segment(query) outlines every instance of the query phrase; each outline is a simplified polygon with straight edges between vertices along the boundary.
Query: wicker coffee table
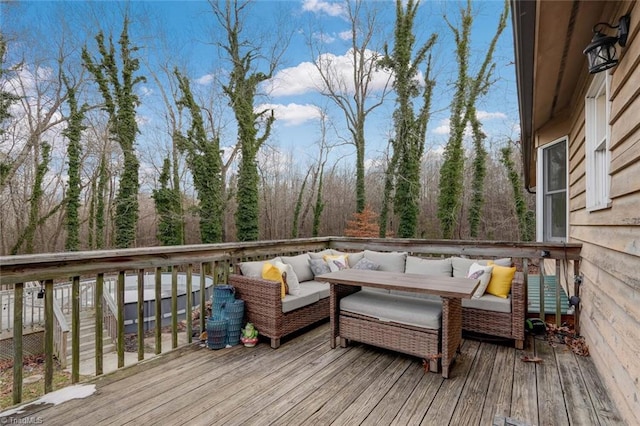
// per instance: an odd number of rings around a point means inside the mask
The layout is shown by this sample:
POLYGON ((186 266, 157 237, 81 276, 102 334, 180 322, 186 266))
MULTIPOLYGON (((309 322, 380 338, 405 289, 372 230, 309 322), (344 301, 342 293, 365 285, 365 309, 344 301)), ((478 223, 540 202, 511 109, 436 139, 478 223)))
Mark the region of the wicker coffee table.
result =
POLYGON ((321 275, 315 279, 331 283, 330 302, 331 340, 331 347, 336 348, 336 339, 339 335, 339 299, 341 295, 352 293, 362 287, 369 287, 431 294, 440 296, 442 300, 442 376, 448 379, 450 367, 460 347, 462 338, 462 312, 461 299, 471 297, 479 282, 478 280, 464 278, 444 277, 392 272, 346 269, 321 275))

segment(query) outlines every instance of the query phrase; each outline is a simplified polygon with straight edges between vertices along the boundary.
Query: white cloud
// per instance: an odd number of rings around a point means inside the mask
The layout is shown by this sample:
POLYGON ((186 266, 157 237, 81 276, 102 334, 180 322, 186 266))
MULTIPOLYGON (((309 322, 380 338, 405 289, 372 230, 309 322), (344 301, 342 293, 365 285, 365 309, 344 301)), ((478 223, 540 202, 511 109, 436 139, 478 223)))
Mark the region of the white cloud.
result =
POLYGON ((273 109, 276 120, 286 126, 294 126, 299 125, 311 120, 321 119, 320 109, 316 106, 307 104, 303 105, 292 103, 286 105, 280 104, 263 104, 256 107, 257 112, 267 109, 273 109))
POLYGON ((338 34, 339 38, 343 40, 351 40, 352 38, 352 31, 348 30, 344 31, 343 31, 338 34))
MULTIPOLYGON (((506 114, 502 112, 498 112, 476 111, 476 117, 482 122, 483 126, 487 121, 496 120, 503 120, 508 118, 506 114)), ((432 130, 432 134, 443 135, 449 135, 450 129, 450 118, 441 119, 437 127, 432 130)), ((469 137, 471 134, 471 130, 468 124, 465 130, 465 137, 469 137)))
POLYGON ((153 95, 154 93, 153 89, 148 86, 144 85, 146 86, 142 86, 139 88, 139 92, 141 97, 145 97, 153 95))
POLYGON ((313 38, 318 40, 322 42, 323 43, 332 43, 337 39, 333 36, 325 33, 317 32, 312 35, 313 38))
POLYGON ((477 111, 476 116, 478 119, 482 121, 496 119, 506 119, 507 117, 506 113, 500 112, 493 112, 481 111, 477 111))
POLYGON ((315 66, 310 62, 303 62, 294 67, 284 69, 280 71, 271 79, 265 83, 267 92, 271 95, 276 97, 281 96, 298 95, 314 91, 321 85, 321 79, 315 66))
POLYGON ((207 74, 200 77, 195 80, 195 83, 201 85, 205 85, 209 84, 214 81, 214 76, 211 74, 207 74))
POLYGON ((446 119, 442 119, 439 124, 436 128, 432 130, 432 133, 440 135, 448 135, 450 130, 450 120, 451 119, 447 118, 446 119))
MULTIPOLYGON (((285 69, 277 73, 272 79, 265 83, 267 92, 276 97, 296 95, 322 90, 324 84, 315 65, 310 62, 303 62, 296 66, 285 69)), ((326 74, 330 76, 336 87, 340 87, 340 91, 354 94, 353 69, 353 58, 352 51, 348 50, 344 55, 338 55, 327 53, 320 55, 317 60, 323 69, 327 70, 326 74)), ((389 80, 389 71, 379 69, 373 72, 372 80, 369 84, 369 89, 374 92, 383 89, 389 80)), ((371 62, 379 53, 367 49, 364 53, 366 60, 371 62)))
POLYGON ((333 2, 322 0, 303 0, 302 5, 302 10, 306 12, 310 12, 318 14, 324 14, 335 17, 342 17, 346 16, 345 6, 344 2, 333 2))

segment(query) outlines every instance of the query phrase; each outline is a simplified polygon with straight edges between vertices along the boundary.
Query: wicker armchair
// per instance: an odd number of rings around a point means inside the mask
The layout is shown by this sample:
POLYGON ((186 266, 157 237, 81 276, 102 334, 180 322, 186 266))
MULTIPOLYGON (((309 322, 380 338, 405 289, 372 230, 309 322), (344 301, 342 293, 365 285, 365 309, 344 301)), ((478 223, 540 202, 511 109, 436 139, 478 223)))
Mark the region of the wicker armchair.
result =
POLYGON ((235 287, 236 297, 244 301, 246 321, 253 323, 258 330, 259 334, 271 338, 271 348, 278 348, 280 344, 280 339, 285 336, 315 323, 329 318, 329 297, 323 298, 314 303, 283 314, 280 283, 231 273, 229 277, 229 284, 235 287))
POLYGON ((524 345, 525 330, 526 290, 523 273, 517 272, 513 280, 511 290, 511 313, 504 313, 463 307, 462 318, 463 330, 485 334, 500 337, 510 338, 515 340, 515 347, 518 349, 523 349, 524 345))

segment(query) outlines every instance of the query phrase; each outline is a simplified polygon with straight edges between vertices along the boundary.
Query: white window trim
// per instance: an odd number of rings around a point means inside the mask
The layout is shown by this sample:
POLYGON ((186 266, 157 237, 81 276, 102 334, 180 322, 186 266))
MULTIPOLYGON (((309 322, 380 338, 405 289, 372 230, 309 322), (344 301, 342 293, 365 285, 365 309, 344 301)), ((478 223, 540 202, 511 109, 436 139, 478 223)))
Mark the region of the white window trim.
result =
POLYGON ((586 211, 591 212, 606 209, 611 207, 610 191, 611 183, 610 169, 611 159, 610 147, 611 129, 609 122, 611 111, 610 90, 611 80, 611 76, 608 72, 596 74, 589 88, 585 97, 585 161, 586 167, 585 171, 586 183, 586 211), (595 115, 596 104, 593 100, 603 89, 605 93, 605 115, 606 119, 605 130, 605 155, 604 159, 606 175, 603 183, 604 187, 602 188, 603 194, 599 197, 597 193, 598 184, 595 169, 596 169, 594 152, 597 144, 595 139, 596 131, 596 123, 588 118, 595 115))
POLYGON ((544 150, 556 144, 566 142, 565 146, 567 162, 566 173, 566 219, 566 234, 563 240, 556 238, 549 241, 568 241, 570 227, 569 220, 570 205, 569 204, 569 188, 570 184, 569 177, 569 166, 568 162, 569 150, 569 140, 568 136, 564 136, 549 143, 542 146, 538 147, 537 152, 536 170, 537 174, 536 181, 536 238, 537 242, 544 242, 544 201, 545 191, 544 168, 544 150))

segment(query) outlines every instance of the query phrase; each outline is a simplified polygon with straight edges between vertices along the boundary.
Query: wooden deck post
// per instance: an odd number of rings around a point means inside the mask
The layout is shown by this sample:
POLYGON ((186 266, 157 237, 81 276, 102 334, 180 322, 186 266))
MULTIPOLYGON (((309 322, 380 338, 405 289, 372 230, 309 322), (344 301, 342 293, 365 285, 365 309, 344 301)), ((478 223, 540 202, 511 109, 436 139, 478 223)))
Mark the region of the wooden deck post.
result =
POLYGON ((53 383, 54 361, 53 357, 54 347, 54 316, 53 305, 54 301, 53 284, 53 280, 45 280, 45 287, 44 303, 45 307, 45 338, 44 342, 45 358, 44 392, 48 393, 53 391, 53 383))
POLYGON ((172 349, 177 348, 178 344, 178 334, 177 330, 178 326, 178 318, 177 309, 178 305, 177 301, 178 271, 178 266, 174 265, 172 268, 171 293, 171 302, 172 338, 172 349))
POLYGON ((72 293, 71 297, 72 317, 72 368, 71 379, 72 383, 79 383, 80 351, 80 277, 75 275, 72 279, 72 293))
POLYGON ((95 297, 95 368, 97 376, 103 374, 103 331, 104 325, 103 318, 104 320, 103 302, 104 280, 104 273, 99 273, 96 278, 95 297))
POLYGON ((137 339, 138 361, 144 360, 144 289, 145 285, 144 280, 144 269, 138 269, 137 286, 137 323, 137 339))
POLYGON ((162 281, 162 271, 161 267, 157 267, 155 271, 155 354, 157 355, 161 353, 162 349, 162 311, 162 295, 161 291, 162 281))
POLYGON ((23 295, 24 283, 16 283, 14 286, 14 309, 13 332, 13 388, 12 395, 14 404, 19 404, 22 400, 23 368, 23 295))
POLYGON ((187 265, 186 278, 186 312, 185 316, 186 320, 186 324, 187 342, 192 344, 192 336, 193 332, 192 327, 193 323, 192 314, 193 303, 192 286, 192 278, 193 266, 191 263, 187 265))
POLYGON ((118 356, 117 367, 120 368, 124 367, 125 363, 125 352, 124 329, 124 311, 125 303, 124 299, 125 289, 125 271, 119 271, 118 276, 116 297, 117 303, 117 358, 118 356))

